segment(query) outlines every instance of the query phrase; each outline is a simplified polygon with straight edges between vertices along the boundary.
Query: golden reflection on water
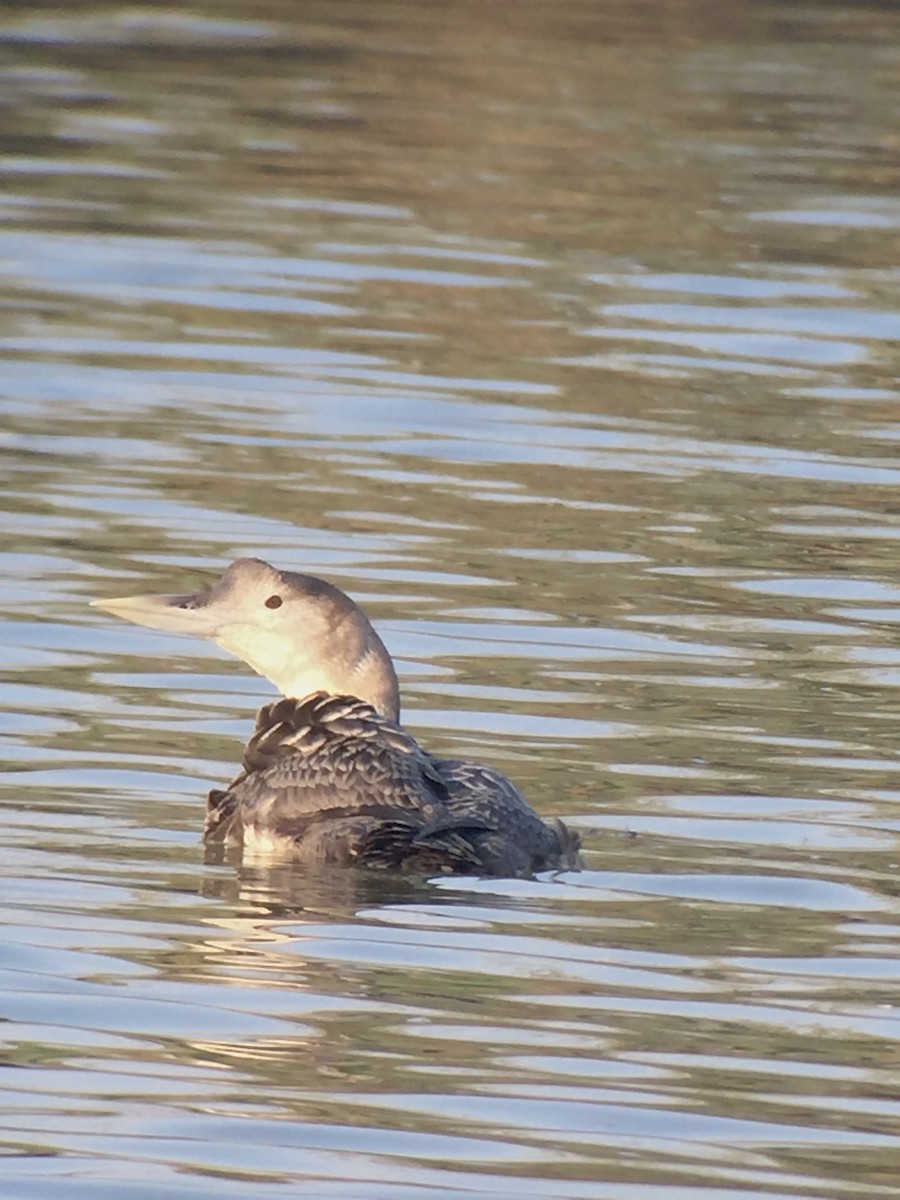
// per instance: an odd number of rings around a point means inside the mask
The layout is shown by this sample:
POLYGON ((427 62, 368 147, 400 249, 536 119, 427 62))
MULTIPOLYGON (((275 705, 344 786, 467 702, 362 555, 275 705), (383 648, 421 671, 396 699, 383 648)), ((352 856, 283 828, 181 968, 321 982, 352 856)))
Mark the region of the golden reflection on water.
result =
POLYGON ((0 1003, 7 1020, 2 1075, 11 1195, 142 1194, 250 1198, 283 1181, 344 1200, 509 1193, 610 1200, 735 1196, 867 1197, 894 1193, 897 936, 896 617, 897 278, 891 254, 900 220, 892 127, 898 16, 889 6, 591 2, 492 4, 257 3, 108 11, 73 0, 63 10, 13 6, 0 20, 7 120, 0 132, 4 500, 0 545, 0 725, 7 879, 0 1003), (407 722, 437 751, 485 759, 510 772, 540 811, 573 820, 587 843, 586 871, 535 881, 421 881, 260 873, 204 860, 197 843, 203 789, 229 777, 265 686, 203 646, 109 626, 85 607, 88 598, 138 586, 191 589, 246 552, 332 578, 366 605, 399 662, 407 722))

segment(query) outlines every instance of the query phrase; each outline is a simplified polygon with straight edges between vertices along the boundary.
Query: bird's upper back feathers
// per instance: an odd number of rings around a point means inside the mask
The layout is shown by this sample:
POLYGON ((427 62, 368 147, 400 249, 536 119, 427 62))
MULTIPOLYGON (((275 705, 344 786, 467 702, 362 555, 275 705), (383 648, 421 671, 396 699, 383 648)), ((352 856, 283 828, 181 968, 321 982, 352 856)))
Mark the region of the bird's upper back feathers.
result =
POLYGON ((439 819, 445 808, 446 789, 415 740, 362 700, 319 693, 301 700, 283 699, 262 708, 243 760, 243 771, 224 792, 210 793, 206 838, 245 840, 249 832, 258 839, 263 828, 268 840, 289 839, 299 842, 318 822, 367 817, 385 820, 401 817, 422 824, 439 819))
POLYGON ((444 861, 444 869, 494 874, 521 873, 555 863, 561 849, 561 837, 532 811, 506 777, 488 767, 436 759, 426 753, 411 735, 366 703, 354 697, 316 693, 301 700, 286 698, 262 707, 244 756, 242 773, 225 790, 210 792, 205 838, 270 851, 286 847, 305 859, 434 870, 444 861))

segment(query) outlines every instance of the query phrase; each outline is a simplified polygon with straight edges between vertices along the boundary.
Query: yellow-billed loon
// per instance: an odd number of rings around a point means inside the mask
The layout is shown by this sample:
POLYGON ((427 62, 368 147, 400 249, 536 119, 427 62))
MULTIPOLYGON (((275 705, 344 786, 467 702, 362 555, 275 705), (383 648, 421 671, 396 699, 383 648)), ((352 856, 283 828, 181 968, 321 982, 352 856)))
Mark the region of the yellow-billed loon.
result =
POLYGON ((399 687, 391 657, 363 611, 337 587, 312 576, 278 570, 256 558, 233 561, 210 591, 186 595, 146 595, 93 601, 93 605, 145 627, 209 638, 270 680, 284 697, 261 708, 238 775, 224 790, 210 791, 203 840, 242 848, 244 858, 294 859, 302 862, 392 868, 417 872, 511 876, 580 865, 578 837, 561 822, 546 823, 528 806, 508 777, 489 767, 431 756, 399 724, 399 687))

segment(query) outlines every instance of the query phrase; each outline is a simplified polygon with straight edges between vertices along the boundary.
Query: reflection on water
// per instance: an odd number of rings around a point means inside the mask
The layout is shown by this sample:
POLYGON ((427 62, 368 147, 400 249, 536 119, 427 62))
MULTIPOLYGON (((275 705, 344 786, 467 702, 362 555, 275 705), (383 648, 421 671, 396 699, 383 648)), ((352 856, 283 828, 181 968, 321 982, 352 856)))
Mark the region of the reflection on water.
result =
POLYGON ((898 682, 897 274, 890 252, 900 219, 892 128, 899 17, 890 6, 580 2, 552 5, 262 4, 104 10, 73 0, 61 9, 10 5, 0 20, 6 120, 0 132, 4 506, 0 551, 0 724, 6 894, 0 987, 4 1197, 257 1197, 284 1183, 324 1198, 524 1196, 602 1200, 896 1195, 899 786, 893 692, 898 682), (85 605, 95 595, 198 586, 245 553, 329 577, 367 606, 399 664, 407 722, 436 752, 490 761, 514 777, 540 812, 570 820, 585 839, 587 869, 529 881, 411 880, 245 868, 205 859, 198 842, 204 789, 230 777, 266 685, 210 647, 110 623, 85 605))

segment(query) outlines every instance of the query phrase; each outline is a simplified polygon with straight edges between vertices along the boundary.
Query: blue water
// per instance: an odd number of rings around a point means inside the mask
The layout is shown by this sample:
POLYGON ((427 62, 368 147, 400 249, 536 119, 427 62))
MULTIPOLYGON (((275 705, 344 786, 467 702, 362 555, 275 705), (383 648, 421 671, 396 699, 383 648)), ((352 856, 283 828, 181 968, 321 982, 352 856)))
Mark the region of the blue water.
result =
POLYGON ((323 1199, 849 1200, 898 1194, 899 798, 893 694, 899 680, 897 274, 889 249, 900 215, 891 157, 899 14, 879 5, 699 6, 527 1, 515 7, 262 1, 251 16, 222 0, 194 9, 101 9, 73 0, 62 9, 9 9, 0 19, 7 59, 0 155, 2 525, 0 529, 0 811, 5 834, 0 975, 0 1190, 5 1200, 250 1198, 294 1192, 323 1199), (435 751, 490 762, 511 774, 536 808, 580 830, 586 869, 530 880, 417 880, 216 863, 199 846, 205 790, 230 778, 268 685, 214 647, 116 623, 87 601, 141 590, 190 591, 247 553, 331 579, 365 605, 397 660, 407 725, 435 751))

